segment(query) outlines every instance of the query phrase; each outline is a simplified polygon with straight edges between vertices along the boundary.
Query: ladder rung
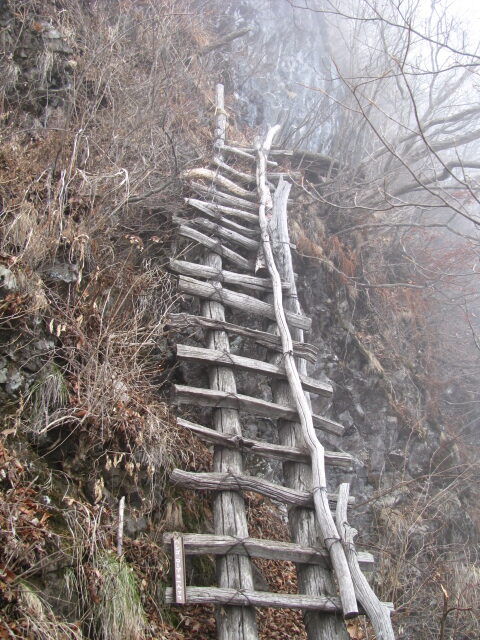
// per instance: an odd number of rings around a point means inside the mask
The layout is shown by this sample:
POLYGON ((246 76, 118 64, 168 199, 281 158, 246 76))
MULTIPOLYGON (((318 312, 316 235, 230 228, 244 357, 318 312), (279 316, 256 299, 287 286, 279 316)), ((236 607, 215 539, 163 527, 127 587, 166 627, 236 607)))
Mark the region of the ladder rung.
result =
MULTIPOLYGON (((180 469, 174 469, 170 477, 172 483, 177 486, 195 490, 228 491, 252 491, 283 503, 301 507, 313 508, 313 494, 309 492, 296 490, 273 483, 257 476, 239 475, 231 473, 206 472, 202 473, 185 471, 180 469)), ((336 502, 338 495, 330 492, 327 499, 331 502, 336 502)), ((354 498, 349 498, 349 503, 354 503, 354 498)))
POLYGON ((216 202, 226 204, 227 206, 231 205, 253 212, 258 212, 259 205, 251 201, 226 193, 215 188, 205 186, 199 183, 191 181, 190 185, 192 189, 216 202))
MULTIPOLYGON (((214 587, 187 587, 186 591, 187 599, 187 604, 194 604, 201 605, 206 604, 284 608, 321 611, 333 613, 342 613, 340 598, 332 596, 311 596, 300 594, 275 593, 240 589, 242 590, 214 587)), ((175 604, 173 588, 166 588, 165 593, 165 604, 175 604)), ((393 613, 394 608, 391 602, 382 603, 393 613)))
POLYGON ((209 185, 214 184, 238 197, 244 198, 249 201, 258 202, 258 196, 256 190, 246 189, 230 179, 220 174, 218 170, 207 169, 203 168, 194 168, 183 171, 180 177, 187 180, 191 181, 195 179, 205 180, 209 185))
MULTIPOLYGON (((213 587, 187 587, 186 592, 187 604, 198 605, 208 604, 263 607, 286 608, 308 610, 315 610, 333 613, 341 613, 340 598, 327 596, 311 596, 295 594, 276 593, 213 587)), ((174 594, 172 588, 167 588, 165 592, 165 604, 175 604, 174 594)))
MULTIPOLYGON (((298 448, 264 442, 232 435, 221 433, 215 430, 189 421, 178 417, 177 422, 178 425, 188 429, 201 439, 211 444, 223 446, 234 449, 239 449, 245 452, 269 458, 277 459, 283 461, 290 461, 309 464, 311 460, 307 451, 298 448)), ((353 457, 349 454, 341 452, 325 451, 325 461, 327 465, 340 467, 351 469, 353 465, 353 457)))
MULTIPOLYGON (((256 214, 232 207, 217 204, 217 203, 208 202, 194 198, 186 198, 185 202, 203 212, 210 211, 215 215, 224 214, 233 217, 241 219, 246 222, 254 224, 258 227, 259 223, 258 214, 256 214)), ((257 234, 259 233, 257 228, 257 234)))
MULTIPOLYGON (((285 368, 274 364, 238 355, 217 350, 204 348, 181 344, 177 344, 177 356, 182 359, 208 363, 214 365, 234 367, 243 370, 263 375, 267 375, 272 377, 285 379, 286 375, 285 368)), ((310 377, 301 375, 300 377, 304 390, 324 396, 330 397, 332 389, 330 385, 327 385, 310 377)))
MULTIPOLYGON (((267 278, 262 278, 230 271, 226 270, 219 271, 212 267, 206 265, 198 264, 182 260, 171 260, 169 264, 169 268, 176 273, 188 276, 213 279, 228 284, 264 292, 271 292, 272 288, 272 282, 267 278)), ((287 283, 283 283, 283 289, 289 290, 291 286, 287 283)))
MULTIPOLYGON (((237 292, 221 287, 220 288, 213 283, 209 282, 204 282, 184 276, 179 276, 179 288, 181 292, 216 301, 240 310, 244 312, 259 315, 274 320, 276 319, 275 313, 273 305, 259 300, 249 295, 237 292)), ((293 327, 303 329, 308 331, 311 327, 311 319, 302 315, 286 312, 287 321, 293 327)))
MULTIPOLYGON (((225 408, 248 412, 252 414, 273 419, 284 419, 298 422, 297 408, 282 405, 249 396, 231 392, 227 392, 181 385, 174 385, 175 401, 178 405, 187 404, 217 408, 225 408)), ((343 435, 344 426, 312 413, 313 424, 316 428, 337 435, 343 435)))
POLYGON ((190 219, 173 215, 172 221, 174 224, 183 225, 190 227, 201 227, 214 235, 222 238, 228 241, 238 245, 248 250, 257 251, 260 245, 259 241, 249 237, 247 237, 237 231, 227 228, 216 222, 200 217, 190 219))
MULTIPOLYGON (((249 537, 242 539, 233 536, 205 534, 181 534, 186 555, 221 555, 232 554, 274 560, 289 561, 299 564, 313 564, 331 568, 328 551, 324 548, 303 547, 294 543, 253 538, 249 537)), ((374 563, 373 554, 366 552, 358 552, 359 563, 364 570, 372 570, 374 563)), ((163 538, 164 545, 170 547, 174 533, 164 533, 163 538)))
MULTIPOLYGON (((219 149, 242 157, 247 158, 256 162, 256 149, 250 149, 249 152, 245 151, 242 149, 235 146, 226 145, 222 145, 219 149)), ((275 161, 267 160, 267 166, 277 167, 279 165, 275 161)))
MULTIPOLYGON (((275 334, 257 330, 220 320, 211 318, 184 313, 170 314, 168 318, 168 325, 180 328, 188 328, 199 327, 212 330, 224 330, 230 334, 242 336, 253 340, 264 347, 277 351, 282 352, 282 346, 280 337, 275 334)), ((293 342, 294 355, 305 359, 315 364, 319 349, 315 346, 308 343, 298 342, 293 342)), ((332 387, 330 393, 334 393, 332 387)))
POLYGON ((193 240, 215 252, 239 267, 247 271, 253 268, 253 261, 245 258, 233 250, 226 247, 216 240, 186 225, 181 224, 177 227, 177 231, 180 236, 193 240))
MULTIPOLYGON (((206 205, 203 207, 196 205, 195 208, 200 212, 212 219, 231 229, 248 237, 257 239, 261 236, 258 227, 253 229, 240 224, 223 215, 215 209, 207 205, 201 201, 196 201, 206 205)), ((187 204, 189 201, 187 198, 187 204)))

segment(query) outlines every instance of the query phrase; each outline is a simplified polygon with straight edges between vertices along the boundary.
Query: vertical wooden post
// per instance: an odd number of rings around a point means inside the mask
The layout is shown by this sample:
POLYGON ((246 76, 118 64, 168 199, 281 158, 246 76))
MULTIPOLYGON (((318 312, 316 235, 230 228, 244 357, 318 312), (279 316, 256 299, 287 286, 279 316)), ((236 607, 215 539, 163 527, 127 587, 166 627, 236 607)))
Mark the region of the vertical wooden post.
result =
POLYGON ((186 604, 186 590, 185 567, 185 558, 183 538, 181 534, 175 532, 172 537, 172 548, 173 566, 174 580, 175 602, 178 604, 186 604))
MULTIPOLYGON (((273 214, 271 224, 271 234, 277 267, 282 279, 290 283, 290 292, 285 294, 284 300, 285 308, 296 313, 303 313, 298 300, 290 248, 287 215, 287 202, 291 185, 281 179, 273 197, 273 214)), ((308 640, 348 640, 349 637, 342 618, 333 614, 311 611, 305 611, 304 618, 308 640)), ((304 546, 323 546, 318 526, 315 520, 314 511, 301 508, 290 508, 288 517, 290 533, 294 542, 304 546)), ((297 565, 299 592, 309 595, 337 595, 331 570, 315 565, 297 565)), ((310 464, 287 462, 282 464, 286 486, 299 490, 311 490, 312 476, 310 464)), ((281 419, 278 424, 279 430, 279 441, 282 445, 306 448, 300 425, 281 419)), ((286 405, 292 403, 289 384, 285 382, 275 382, 273 386, 273 401, 286 405)), ((303 330, 291 327, 292 339, 303 342, 303 330)), ((306 361, 298 358, 297 365, 300 374, 306 374, 306 361)), ((278 354, 272 354, 271 361, 279 360, 278 354)), ((275 325, 269 329, 275 330, 275 325)))
MULTIPOLYGON (((240 492, 221 491, 214 498, 213 508, 215 533, 221 535, 231 535, 237 537, 248 537, 248 531, 244 499, 240 492)), ((225 606, 216 609, 217 635, 218 640, 257 640, 255 609, 251 607, 225 606)), ((226 555, 217 559, 217 578, 219 587, 252 590, 254 585, 250 558, 237 555, 226 555)), ((216 446, 214 454, 214 471, 218 472, 238 474, 243 473, 243 459, 240 451, 216 446)), ((230 409, 215 409, 214 414, 214 428, 220 433, 242 435, 238 411, 230 409)), ((209 371, 210 388, 236 394, 236 383, 233 371, 230 367, 211 367, 209 371)), ((221 148, 225 141, 226 117, 224 106, 224 92, 223 85, 216 85, 216 111, 215 144, 217 155, 221 154, 221 148)), ((225 352, 230 352, 228 335, 225 331, 213 330, 208 333, 207 347, 225 352)), ((219 302, 207 301, 202 304, 202 312, 205 317, 225 321, 224 306, 219 302)), ((204 263, 220 273, 222 269, 222 257, 210 252, 206 254, 204 263)))

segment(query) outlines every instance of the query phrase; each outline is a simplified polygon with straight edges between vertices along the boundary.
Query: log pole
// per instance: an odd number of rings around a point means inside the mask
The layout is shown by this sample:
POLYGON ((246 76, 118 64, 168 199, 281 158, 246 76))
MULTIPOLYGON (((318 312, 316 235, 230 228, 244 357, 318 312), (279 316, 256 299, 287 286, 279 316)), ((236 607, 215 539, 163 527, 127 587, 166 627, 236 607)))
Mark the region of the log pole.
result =
POLYGON ((300 419, 303 437, 311 455, 312 465, 313 494, 316 514, 325 546, 329 549, 333 567, 337 580, 344 617, 349 618, 358 616, 358 607, 352 580, 343 547, 334 522, 328 502, 324 454, 324 447, 319 441, 316 435, 310 406, 305 396, 293 354, 293 345, 283 306, 281 279, 275 264, 268 226, 267 215, 271 215, 273 203, 266 183, 267 155, 274 137, 280 127, 278 125, 269 130, 264 142, 257 150, 257 181, 260 204, 259 209, 259 219, 265 260, 272 280, 276 320, 282 341, 284 364, 290 388, 300 419))
MULTIPOLYGON (((213 502, 214 526, 215 533, 219 535, 234 535, 248 537, 248 530, 244 497, 237 491, 222 491, 215 495, 213 502)), ((226 605, 216 608, 217 634, 218 640, 258 640, 255 612, 253 607, 226 605)), ((228 555, 216 559, 218 584, 220 588, 239 590, 250 590, 254 589, 251 563, 248 557, 228 555)), ((214 472, 243 474, 243 457, 241 451, 215 446, 214 457, 214 472)), ((221 433, 242 436, 238 410, 229 408, 214 409, 213 421, 215 429, 221 433)), ((209 367, 210 389, 236 394, 236 381, 232 368, 221 366, 209 367)), ((222 155, 221 149, 224 144, 227 120, 224 108, 224 86, 219 84, 216 88, 215 148, 218 155, 222 155)), ((215 329, 207 333, 207 348, 218 349, 228 353, 230 349, 227 331, 215 329)), ((202 315, 213 320, 225 321, 224 305, 214 300, 205 300, 202 304, 202 315)), ((204 263, 218 272, 222 272, 222 257, 216 253, 207 252, 204 263)), ((221 282, 215 284, 221 288, 221 282)))

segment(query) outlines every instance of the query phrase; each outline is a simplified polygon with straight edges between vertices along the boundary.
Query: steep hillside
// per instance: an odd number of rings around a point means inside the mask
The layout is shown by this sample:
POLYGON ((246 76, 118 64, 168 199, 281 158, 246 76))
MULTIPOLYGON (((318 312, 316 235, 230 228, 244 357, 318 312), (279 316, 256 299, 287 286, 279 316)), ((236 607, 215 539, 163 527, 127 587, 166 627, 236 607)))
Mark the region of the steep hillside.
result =
MULTIPOLYGON (((169 397, 171 382, 206 377, 205 368, 179 365, 173 353, 177 337, 168 325, 168 312, 191 309, 192 299, 181 298, 166 267, 171 256, 186 249, 173 230, 171 216, 184 209, 186 190, 179 173, 210 156, 214 82, 221 78, 227 86, 232 138, 251 141, 256 133, 241 119, 245 106, 235 84, 234 66, 242 63, 225 45, 217 56, 219 37, 237 26, 222 23, 218 2, 111 0, 0 0, 0 134, 0 400, 0 638, 131 640, 215 638, 214 612, 208 607, 166 608, 162 593, 171 580, 169 558, 162 544, 162 531, 212 531, 211 506, 207 497, 173 488, 168 481, 170 469, 211 470, 211 451, 177 425, 169 397), (118 536, 122 497, 126 504, 121 549, 118 536)), ((310 340, 320 346, 321 355, 310 375, 333 382, 333 403, 314 406, 347 426, 346 438, 328 444, 355 453, 355 471, 333 475, 332 484, 350 479, 357 502, 351 521, 362 533, 359 545, 374 552, 378 562, 372 579, 383 600, 393 600, 398 608, 395 619, 399 638, 478 638, 479 573, 476 555, 479 530, 477 449, 460 436, 460 411, 443 409, 449 383, 436 358, 442 339, 428 321, 432 302, 421 288, 357 288, 374 263, 382 275, 395 258, 396 240, 370 241, 360 235, 349 243, 336 235, 341 226, 336 211, 317 198, 309 182, 319 178, 294 161, 296 176, 290 221, 302 306, 315 322, 310 340)), ((253 493, 246 496, 251 535, 286 541, 288 534, 284 510, 253 493)), ((306 638, 301 615, 284 610, 259 613, 261 638, 306 638)), ((258 588, 295 593, 296 579, 293 563, 254 561, 258 588)), ((194 584, 211 584, 215 581, 213 560, 189 562, 187 577, 194 584)), ((281 480, 281 470, 249 455, 249 472, 281 480)), ((245 424, 248 433, 276 438, 268 419, 245 424)), ((363 622, 349 625, 351 638, 373 638, 363 622)), ((471 400, 469 385, 451 391, 458 403, 471 400)), ((186 329, 182 338, 201 343, 200 333, 186 329)), ((258 383, 247 375, 242 380, 245 390, 258 383)), ((238 353, 248 353, 241 340, 234 345, 238 353)))
MULTIPOLYGON (((160 522, 174 517, 177 496, 170 497, 165 481, 173 462, 188 463, 189 455, 209 458, 199 445, 189 447, 187 437, 177 432, 165 394, 173 370, 165 315, 175 302, 175 286, 164 267, 170 253, 171 213, 183 205, 179 171, 210 143, 210 62, 196 56, 209 37, 206 24, 174 2, 32 2, 2 2, 0 6, 2 49, 0 174, 2 203, 0 265, 1 303, 0 391, 2 400, 0 537, 1 541, 1 637, 69 638, 78 637, 128 638, 157 637, 169 625, 161 609, 161 589, 168 577, 168 561, 159 543, 160 522), (126 496, 125 537, 122 557, 115 552, 119 499, 126 496)), ((193 519, 201 503, 190 505, 193 519)))

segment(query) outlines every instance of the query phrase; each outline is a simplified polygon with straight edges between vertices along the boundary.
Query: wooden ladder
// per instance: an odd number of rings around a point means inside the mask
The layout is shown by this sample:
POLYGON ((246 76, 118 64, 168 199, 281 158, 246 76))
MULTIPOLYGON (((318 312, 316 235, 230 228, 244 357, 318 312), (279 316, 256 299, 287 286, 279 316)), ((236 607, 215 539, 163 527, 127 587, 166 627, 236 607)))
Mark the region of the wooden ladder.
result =
POLYGON ((332 387, 307 376, 307 361, 315 362, 317 347, 304 342, 304 331, 310 330, 311 320, 302 314, 296 293, 287 222, 287 204, 290 187, 281 174, 270 171, 275 165, 267 156, 277 128, 273 127, 256 150, 227 145, 223 85, 216 85, 216 120, 213 167, 188 170, 183 175, 200 198, 187 198, 187 203, 201 215, 195 219, 174 218, 180 236, 205 247, 203 264, 173 259, 169 268, 178 275, 179 292, 200 298, 202 315, 172 314, 169 323, 177 328, 200 327, 206 330, 207 342, 204 348, 177 344, 178 359, 203 363, 208 367, 209 389, 175 384, 175 404, 213 408, 213 429, 178 417, 177 423, 214 447, 214 472, 196 473, 175 469, 171 476, 172 483, 182 488, 213 491, 214 534, 165 533, 164 543, 173 547, 175 586, 166 590, 166 604, 217 604, 217 637, 221 640, 253 640, 257 638, 255 607, 283 607, 303 610, 308 640, 348 638, 343 620, 367 612, 378 640, 394 640, 390 617, 392 605, 378 601, 361 570, 373 566, 372 554, 356 552, 353 542, 355 531, 347 523, 347 506, 350 501, 348 483, 340 485, 338 494, 327 493, 324 464, 351 467, 353 458, 348 454, 324 450, 313 429, 340 436, 344 428, 337 422, 312 413, 308 394, 332 396, 332 387), (290 543, 249 538, 243 491, 253 491, 290 506, 289 515, 290 543), (251 557, 296 562, 299 594, 269 593, 254 590, 251 557), (216 556, 218 587, 184 586, 184 554, 216 556), (283 461, 285 487, 244 473, 243 456, 246 452, 283 461), (241 431, 240 411, 277 420, 278 445, 242 437, 241 431), (238 393, 235 372, 239 370, 266 376, 272 380, 272 402, 238 393), (268 348, 268 362, 231 353, 229 336, 240 336, 268 348), (225 321, 225 307, 264 318, 270 322, 266 332, 225 321), (231 155, 249 165, 251 173, 237 170, 224 161, 231 155), (272 180, 279 180, 272 200, 270 186, 272 180), (233 266, 234 270, 225 270, 223 262, 233 266), (336 502, 335 515, 329 508, 336 502))

